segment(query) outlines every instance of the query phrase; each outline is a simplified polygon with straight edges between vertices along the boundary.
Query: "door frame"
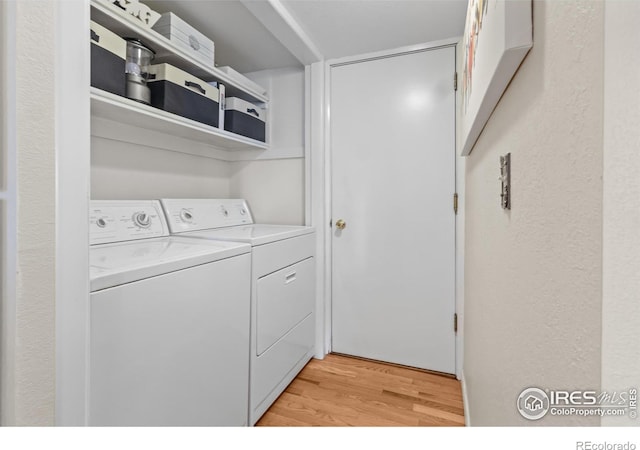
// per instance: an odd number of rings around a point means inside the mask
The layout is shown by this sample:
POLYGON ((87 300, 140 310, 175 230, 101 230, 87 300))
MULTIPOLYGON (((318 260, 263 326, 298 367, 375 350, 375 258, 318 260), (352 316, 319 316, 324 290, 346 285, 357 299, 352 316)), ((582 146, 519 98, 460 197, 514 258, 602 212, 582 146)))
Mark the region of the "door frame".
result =
POLYGON ((12 69, 16 51, 16 6, 14 2, 0 2, 0 69, 0 107, 2 111, 0 118, 0 159, 2 166, 0 173, 0 215, 2 222, 0 226, 1 234, 0 241, 2 252, 0 256, 0 290, 1 294, 0 317, 0 426, 14 426, 15 406, 15 380, 16 274, 16 154, 15 113, 16 109, 15 90, 15 70, 12 69))
POLYGON ((88 42, 90 7, 89 0, 55 1, 55 13, 46 24, 55 26, 55 39, 46 45, 55 49, 54 64, 55 118, 45 117, 46 124, 55 127, 55 165, 49 168, 55 178, 55 217, 45 218, 55 221, 55 256, 50 270, 55 273, 55 313, 38 318, 55 326, 54 363, 47 365, 46 370, 19 370, 18 363, 27 357, 36 358, 42 356, 41 350, 35 351, 28 346, 34 342, 33 332, 19 326, 18 318, 25 316, 33 302, 25 304, 21 287, 17 285, 18 256, 17 237, 21 225, 17 217, 17 204, 30 198, 20 198, 20 185, 33 182, 27 173, 18 178, 18 136, 29 131, 29 125, 16 121, 19 109, 16 94, 21 79, 15 64, 18 43, 24 42, 19 23, 27 20, 24 11, 20 13, 17 2, 0 2, 0 56, 4 97, 0 103, 2 128, 0 160, 7 162, 0 189, 0 199, 6 206, 7 219, 1 228, 3 242, 1 270, 2 288, 0 335, 0 425, 29 425, 28 420, 50 420, 57 425, 77 426, 86 424, 86 396, 88 357, 87 347, 88 325, 89 273, 88 210, 90 187, 89 181, 90 105, 89 86, 90 82, 90 50, 88 42), (19 388, 30 383, 37 383, 44 377, 55 380, 55 417, 49 417, 49 411, 34 419, 28 415, 38 407, 19 388), (18 337, 28 341, 17 346, 18 337))
MULTIPOLYGON (((457 68, 459 37, 454 38, 359 55, 328 60, 307 66, 306 75, 306 118, 307 122, 306 151, 306 223, 315 226, 318 240, 317 248, 318 278, 316 310, 316 352, 315 357, 320 359, 332 351, 331 343, 332 323, 332 239, 330 223, 332 207, 331 179, 331 128, 330 115, 331 69, 338 66, 397 56, 447 47, 454 47, 457 68)), ((463 328, 462 324, 464 300, 463 282, 464 260, 464 235, 463 208, 459 208, 455 221, 455 310, 458 316, 458 330, 455 341, 455 373, 459 380, 462 375, 463 328)), ((464 165, 461 157, 455 157, 455 177, 456 191, 460 198, 464 192, 464 165)), ((456 150, 457 155, 457 119, 456 121, 456 150)), ((456 94, 456 118, 458 113, 457 96, 456 94)))

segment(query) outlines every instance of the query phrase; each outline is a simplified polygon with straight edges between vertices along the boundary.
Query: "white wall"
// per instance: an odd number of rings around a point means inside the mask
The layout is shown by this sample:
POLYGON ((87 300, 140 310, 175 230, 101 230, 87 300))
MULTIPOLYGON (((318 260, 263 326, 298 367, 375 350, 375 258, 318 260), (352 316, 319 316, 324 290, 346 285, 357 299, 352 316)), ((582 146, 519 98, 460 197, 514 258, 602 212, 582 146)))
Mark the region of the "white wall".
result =
POLYGON ((93 136, 91 142, 91 199, 137 199, 180 198, 224 198, 229 196, 229 187, 230 167, 228 162, 117 141, 93 136))
POLYGON ((305 182, 304 178, 305 168, 304 160, 305 150, 305 73, 303 68, 286 68, 249 73, 245 75, 268 90, 270 99, 268 114, 269 121, 267 141, 270 145, 270 150, 260 153, 243 152, 241 159, 247 160, 230 163, 230 197, 247 198, 256 222, 299 225, 305 222, 305 182))
POLYGON ((601 384, 602 222, 603 20, 602 2, 534 1, 534 45, 503 96, 466 163, 466 227, 464 376, 466 380, 469 408, 466 412, 472 425, 598 425, 599 419, 573 416, 544 418, 538 422, 529 422, 519 416, 515 406, 517 397, 524 388, 531 386, 554 389, 598 389, 601 384), (512 154, 512 210, 506 212, 499 207, 499 155, 512 154))
POLYGON ((4 321, 10 320, 14 328, 12 337, 5 336, 13 345, 10 361, 3 361, 12 371, 11 375, 3 372, 3 383, 11 382, 10 386, 3 386, 3 402, 9 402, 10 410, 3 405, 3 425, 53 425, 55 418, 55 305, 56 277, 55 269, 56 205, 55 92, 51 85, 54 78, 56 48, 54 39, 43 39, 42 36, 55 36, 54 19, 57 7, 51 2, 15 2, 16 56, 14 70, 16 86, 15 93, 16 181, 17 205, 15 245, 16 253, 16 279, 15 292, 3 298, 3 302, 15 301, 11 309, 14 317, 5 317, 4 321), (39 55, 35 64, 32 55, 39 55))
POLYGON ((304 157, 305 91, 305 73, 304 68, 283 68, 249 73, 245 76, 267 89, 269 97, 267 141, 270 145, 270 150, 254 156, 248 152, 245 159, 281 158, 304 157))
MULTIPOLYGON (((603 228, 602 389, 608 391, 622 391, 632 387, 638 388, 640 377, 640 303, 637 298, 640 290, 640 176, 640 135, 637 130, 640 119, 640 88, 636 80, 640 80, 640 55, 637 50, 637 43, 640 39, 640 29, 636 26, 640 20, 640 2, 630 1, 608 0, 605 4, 604 141, 604 164, 603 187, 604 195, 603 228)), ((604 425, 638 425, 638 421, 632 421, 627 417, 603 418, 604 425)))
POLYGON ((304 200, 304 159, 298 158, 290 159, 256 161, 252 162, 231 162, 230 197, 247 199, 256 222, 265 223, 300 225, 304 224, 305 215, 304 200))

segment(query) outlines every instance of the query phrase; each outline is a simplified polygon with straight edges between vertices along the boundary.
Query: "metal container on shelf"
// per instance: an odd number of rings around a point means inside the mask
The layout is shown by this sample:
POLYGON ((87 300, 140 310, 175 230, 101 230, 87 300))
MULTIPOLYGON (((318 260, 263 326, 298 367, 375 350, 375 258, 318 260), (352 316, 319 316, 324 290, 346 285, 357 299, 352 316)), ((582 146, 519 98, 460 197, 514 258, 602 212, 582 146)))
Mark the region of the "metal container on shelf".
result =
POLYGON ((125 67, 126 77, 126 97, 149 105, 151 101, 150 91, 147 85, 148 74, 149 68, 155 56, 155 52, 137 39, 133 38, 127 38, 126 69, 125 67))

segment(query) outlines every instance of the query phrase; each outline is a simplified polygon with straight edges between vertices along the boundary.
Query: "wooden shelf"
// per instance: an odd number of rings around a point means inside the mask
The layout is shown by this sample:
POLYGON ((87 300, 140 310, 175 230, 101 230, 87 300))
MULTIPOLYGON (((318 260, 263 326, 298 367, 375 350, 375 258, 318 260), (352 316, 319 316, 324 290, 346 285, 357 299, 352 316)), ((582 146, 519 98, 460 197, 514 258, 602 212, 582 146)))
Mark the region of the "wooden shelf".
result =
POLYGON ((239 135, 189 119, 92 87, 91 92, 91 115, 150 130, 156 131, 202 143, 224 150, 263 150, 269 147, 266 143, 239 135))
POLYGON ((134 18, 125 12, 95 0, 91 0, 91 19, 122 37, 132 37, 140 39, 143 43, 151 47, 157 53, 153 64, 168 63, 188 72, 205 81, 217 81, 226 85, 226 97, 238 97, 251 102, 268 103, 268 97, 257 92, 239 82, 217 68, 207 66, 186 53, 166 38, 155 31, 136 22, 134 18))

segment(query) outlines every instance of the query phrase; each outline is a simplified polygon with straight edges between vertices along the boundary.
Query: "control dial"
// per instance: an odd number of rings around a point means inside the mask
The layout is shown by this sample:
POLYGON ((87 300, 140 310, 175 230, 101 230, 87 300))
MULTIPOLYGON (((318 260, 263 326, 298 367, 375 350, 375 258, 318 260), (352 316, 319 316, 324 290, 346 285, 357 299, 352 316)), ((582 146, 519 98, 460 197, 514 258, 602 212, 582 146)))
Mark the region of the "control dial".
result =
POLYGON ((102 217, 101 217, 96 220, 96 225, 101 228, 105 228, 107 224, 106 220, 102 217))
POLYGON ((143 212, 136 212, 133 216, 132 218, 135 225, 141 228, 149 228, 151 224, 151 218, 147 213, 143 212))
POLYGON ((180 217, 182 221, 190 223, 193 219, 193 216, 191 212, 185 209, 183 209, 180 213, 180 217))

